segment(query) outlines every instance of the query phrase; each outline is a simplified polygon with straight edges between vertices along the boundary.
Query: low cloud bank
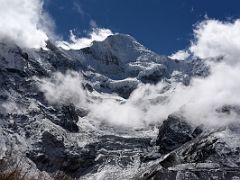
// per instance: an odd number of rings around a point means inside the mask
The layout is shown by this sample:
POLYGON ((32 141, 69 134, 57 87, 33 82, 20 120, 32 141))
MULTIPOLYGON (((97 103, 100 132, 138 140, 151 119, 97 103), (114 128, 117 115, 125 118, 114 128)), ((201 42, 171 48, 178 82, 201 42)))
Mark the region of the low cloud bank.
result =
POLYGON ((54 73, 52 77, 50 78, 43 79, 39 79, 39 88, 44 94, 46 98, 50 104, 67 104, 72 103, 79 106, 83 106, 86 102, 86 93, 83 89, 82 84, 83 79, 81 75, 79 73, 75 72, 70 72, 70 71, 65 74, 59 73, 61 72, 54 73))

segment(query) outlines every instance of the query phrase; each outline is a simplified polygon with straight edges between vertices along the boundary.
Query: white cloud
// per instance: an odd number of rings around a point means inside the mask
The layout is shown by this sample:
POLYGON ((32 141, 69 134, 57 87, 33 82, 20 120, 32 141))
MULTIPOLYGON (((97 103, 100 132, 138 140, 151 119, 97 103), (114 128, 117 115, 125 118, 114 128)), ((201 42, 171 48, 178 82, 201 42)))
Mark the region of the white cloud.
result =
POLYGON ((39 79, 39 85, 38 83, 39 88, 44 94, 49 103, 54 104, 67 104, 72 103, 76 105, 81 105, 85 104, 86 96, 86 95, 82 87, 82 83, 83 79, 81 75, 79 73, 75 72, 68 72, 65 74, 63 74, 59 72, 53 74, 51 78, 39 79))
POLYGON ((239 62, 240 52, 240 20, 237 20, 233 22, 223 22, 216 20, 206 20, 197 25, 194 31, 195 41, 193 41, 191 48, 190 46, 190 51, 196 56, 202 58, 208 58, 226 56, 225 60, 226 59, 230 62, 235 62, 235 61, 239 62))
POLYGON ((89 33, 89 37, 77 38, 71 30, 70 33, 70 42, 64 41, 59 41, 57 42, 57 46, 62 48, 66 50, 68 50, 72 49, 76 50, 84 48, 91 46, 92 42, 95 41, 102 41, 106 39, 109 36, 113 34, 111 30, 107 29, 97 28, 93 28, 92 32, 89 33))
POLYGON ((102 101, 96 102, 87 106, 91 110, 89 116, 94 119, 108 123, 120 127, 128 127, 135 128, 144 127, 144 121, 143 116, 144 118, 144 112, 139 107, 132 103, 132 101, 127 101, 126 103, 122 103, 113 99, 103 99, 102 101))
POLYGON ((169 58, 179 60, 183 60, 187 59, 190 55, 188 51, 180 50, 175 53, 169 56, 169 58))
POLYGON ((47 34, 45 33, 43 29, 47 30, 47 27, 43 27, 42 21, 49 26, 48 22, 50 22, 47 15, 43 11, 43 1, 41 0, 0 0, 0 41, 7 41, 13 42, 22 47, 31 48, 36 48, 45 47, 46 43, 45 43, 48 38, 47 34))

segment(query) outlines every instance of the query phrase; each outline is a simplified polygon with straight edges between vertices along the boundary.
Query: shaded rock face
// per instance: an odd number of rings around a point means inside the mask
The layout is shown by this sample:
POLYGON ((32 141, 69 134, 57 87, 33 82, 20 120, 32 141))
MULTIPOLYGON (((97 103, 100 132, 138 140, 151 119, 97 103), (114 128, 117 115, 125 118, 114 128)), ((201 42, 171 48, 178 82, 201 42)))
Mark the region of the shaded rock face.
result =
POLYGON ((181 158, 182 158, 184 162, 189 162, 189 163, 193 162, 196 163, 200 163, 204 162, 208 159, 211 159, 211 156, 217 156, 217 154, 215 148, 217 140, 217 138, 210 138, 208 139, 204 138, 196 142, 184 150, 180 152, 181 158))
POLYGON ((74 147, 67 147, 64 143, 64 138, 61 136, 57 136, 50 133, 46 131, 42 135, 41 141, 34 145, 35 148, 27 153, 27 156, 37 165, 38 169, 42 170, 49 172, 56 172, 57 169, 73 177, 78 177, 94 164, 94 159, 96 158, 94 149, 87 148, 83 149, 74 147))
POLYGON ((159 133, 155 144, 159 146, 159 152, 163 154, 165 154, 179 147, 185 143, 193 139, 193 138, 201 133, 201 129, 199 128, 198 128, 194 130, 192 126, 187 123, 184 119, 175 115, 170 115, 167 120, 165 120, 159 129, 159 133))
POLYGON ((62 127, 70 131, 71 132, 78 132, 79 130, 79 128, 76 123, 77 123, 79 119, 74 105, 72 104, 68 105, 66 105, 62 106, 62 112, 63 116, 61 118, 61 122, 60 122, 62 127))
POLYGON ((129 87, 131 86, 124 86, 115 90, 119 96, 124 97, 122 98, 128 99, 133 91, 137 88, 133 86, 129 87))
POLYGON ((216 179, 222 180, 229 179, 229 180, 236 179, 240 179, 240 169, 239 156, 240 152, 239 143, 239 131, 235 131, 231 126, 225 129, 209 130, 202 131, 202 128, 198 127, 194 129, 174 116, 170 116, 163 124, 160 128, 159 136, 162 144, 159 144, 161 151, 163 147, 165 151, 169 146, 173 149, 168 153, 152 161, 143 169, 142 173, 138 174, 135 179, 157 179, 155 180, 166 179, 172 180, 179 179, 203 180, 216 179), (184 141, 180 141, 177 137, 176 134, 183 137, 184 141), (168 137, 170 141, 165 142, 165 137, 168 137), (171 132, 172 137, 166 132, 171 132), (175 148, 176 143, 179 148, 175 148), (164 132, 163 126, 165 130, 164 132))
POLYGON ((83 89, 90 91, 88 92, 93 92, 94 90, 92 86, 88 83, 84 83, 86 84, 83 84, 83 89))
POLYGON ((151 69, 149 69, 139 73, 138 76, 138 78, 141 82, 146 83, 157 84, 159 81, 165 77, 170 77, 169 72, 167 72, 167 67, 163 65, 161 66, 157 66, 151 69))
POLYGON ((90 112, 86 109, 82 108, 76 108, 75 105, 71 104, 67 104, 65 105, 52 107, 48 108, 42 105, 41 108, 44 113, 45 117, 52 121, 53 123, 58 125, 70 132, 75 133, 79 132, 79 127, 77 124, 79 120, 79 117, 82 117, 80 118, 87 116, 88 112, 90 112))
POLYGON ((65 104, 67 105, 55 106, 51 107, 47 107, 43 105, 40 105, 41 111, 43 111, 45 117, 52 121, 53 123, 58 125, 70 132, 75 133, 79 132, 79 128, 77 124, 79 117, 83 117, 87 115, 88 112, 84 109, 79 109, 81 108, 76 109, 75 105, 71 104, 65 104))
POLYGON ((144 83, 151 83, 156 84, 161 80, 163 75, 162 76, 163 73, 156 71, 151 74, 147 75, 140 76, 142 77, 141 78, 140 80, 144 83))

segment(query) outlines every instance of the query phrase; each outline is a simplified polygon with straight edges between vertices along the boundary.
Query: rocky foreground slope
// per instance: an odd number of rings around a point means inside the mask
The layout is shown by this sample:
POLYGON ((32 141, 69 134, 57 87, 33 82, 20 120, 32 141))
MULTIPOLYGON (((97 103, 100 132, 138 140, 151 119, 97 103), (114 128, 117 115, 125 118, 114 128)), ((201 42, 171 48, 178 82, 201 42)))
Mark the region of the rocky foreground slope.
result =
MULTIPOLYGON (((93 42, 92 46, 84 49, 66 51, 49 42, 47 46, 48 50, 42 50, 22 49, 12 44, 0 43, 0 167, 1 174, 6 174, 16 170, 20 172, 19 178, 24 175, 24 179, 178 179, 240 179, 239 167, 240 163, 239 155, 240 151, 239 127, 234 123, 228 127, 211 129, 201 126, 196 127, 178 113, 171 115, 163 122, 146 123, 151 120, 146 119, 145 126, 133 128, 121 126, 121 122, 117 124, 92 115, 96 108, 92 110, 93 105, 110 99, 120 104, 126 104, 133 91, 141 84, 156 84, 161 81, 167 85, 147 101, 153 104, 160 103, 168 98, 160 94, 174 90, 175 84, 182 84, 188 86, 193 76, 206 77, 209 73, 208 67, 200 60, 179 61, 170 59, 165 56, 160 56, 146 48, 129 35, 117 34, 109 37, 102 42, 93 42)), ((240 112, 236 107, 227 106, 220 109, 221 113, 240 112)), ((120 116, 121 121, 121 114, 112 114, 106 117, 120 116)), ((102 114, 111 114, 106 111, 102 114)))

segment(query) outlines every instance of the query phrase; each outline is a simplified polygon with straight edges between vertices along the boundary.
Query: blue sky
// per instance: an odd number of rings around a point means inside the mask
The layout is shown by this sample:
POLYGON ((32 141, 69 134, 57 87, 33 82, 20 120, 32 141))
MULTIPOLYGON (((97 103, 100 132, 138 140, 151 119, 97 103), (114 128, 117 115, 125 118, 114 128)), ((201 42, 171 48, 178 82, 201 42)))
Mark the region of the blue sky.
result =
POLYGON ((92 26, 96 26, 104 28, 108 28, 115 32, 130 34, 147 47, 152 50, 160 54, 164 54, 168 55, 180 49, 187 47, 192 37, 192 33, 193 25, 207 17, 222 20, 226 20, 239 18, 240 14, 240 0, 48 0, 45 4, 45 8, 55 21, 57 34, 61 35, 65 39, 67 39, 69 35, 69 30, 74 30, 74 33, 81 37, 86 35, 91 30, 92 26))

